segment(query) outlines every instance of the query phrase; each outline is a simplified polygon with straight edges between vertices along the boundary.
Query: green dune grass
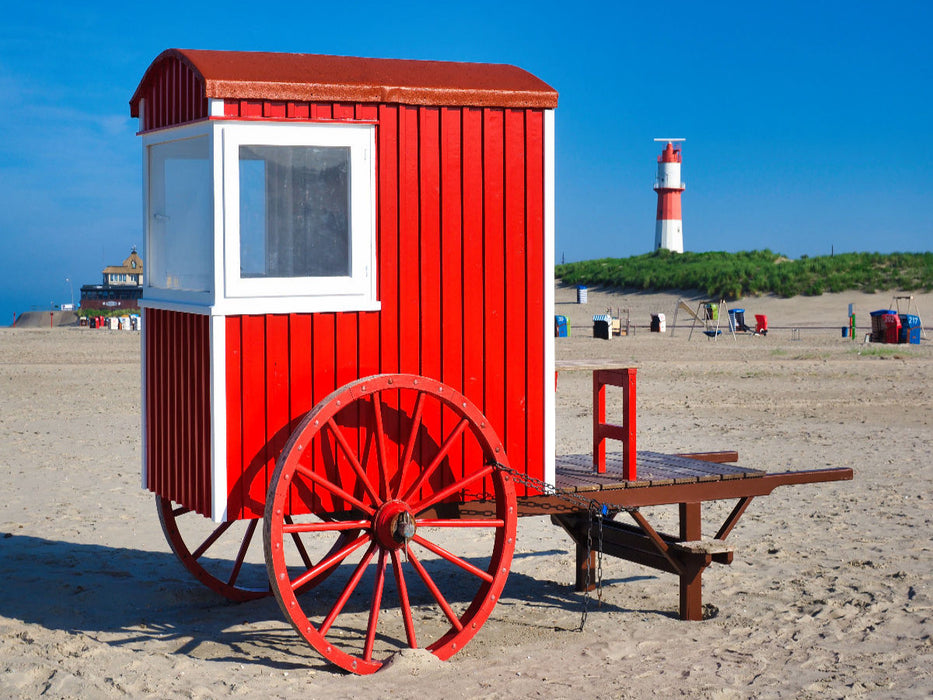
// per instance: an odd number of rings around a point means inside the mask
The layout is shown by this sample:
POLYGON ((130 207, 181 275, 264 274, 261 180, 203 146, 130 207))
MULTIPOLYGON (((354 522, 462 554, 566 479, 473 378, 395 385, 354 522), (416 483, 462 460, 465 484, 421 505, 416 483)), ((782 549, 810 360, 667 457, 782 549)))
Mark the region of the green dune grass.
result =
POLYGON ((660 291, 675 289, 696 289, 714 298, 735 299, 751 295, 774 294, 783 297, 802 295, 813 296, 829 292, 859 291, 870 292, 889 290, 926 291, 933 289, 933 253, 849 253, 792 260, 766 249, 759 251, 735 252, 674 253, 666 250, 627 258, 609 258, 556 265, 556 276, 566 284, 660 291))

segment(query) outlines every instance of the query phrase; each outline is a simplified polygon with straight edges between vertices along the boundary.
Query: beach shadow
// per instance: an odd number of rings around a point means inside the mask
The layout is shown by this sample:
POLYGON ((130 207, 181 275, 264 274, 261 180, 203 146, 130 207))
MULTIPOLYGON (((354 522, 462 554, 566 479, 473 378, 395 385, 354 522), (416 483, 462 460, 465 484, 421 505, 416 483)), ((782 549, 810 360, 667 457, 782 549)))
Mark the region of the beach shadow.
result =
MULTIPOLYGON (((144 551, 103 545, 81 544, 8 533, 0 534, 0 579, 4 588, 0 600, 0 616, 55 630, 86 634, 104 643, 116 646, 133 646, 155 641, 167 643, 172 653, 246 664, 257 664, 285 669, 329 666, 293 632, 272 596, 247 603, 231 603, 195 581, 171 552, 144 551)), ((582 594, 575 593, 569 585, 538 579, 512 570, 500 600, 503 609, 513 606, 536 609, 535 616, 519 616, 519 624, 554 630, 552 619, 582 610, 582 594)), ((468 576, 445 560, 424 561, 450 604, 461 607, 475 594, 468 576)), ((329 602, 344 584, 336 573, 307 595, 317 595, 329 602)), ((364 595, 353 596, 345 609, 347 615, 368 611, 369 602, 364 595)), ((383 609, 399 605, 391 574, 387 580, 383 609)), ((416 585, 409 586, 413 606, 432 602, 428 595, 416 585)), ((560 550, 516 554, 516 560, 567 553, 560 550)), ((603 602, 601 610, 626 613, 631 610, 603 602)), ((467 558, 476 566, 485 567, 487 560, 481 558, 467 558)), ((615 585, 642 578, 614 579, 615 585)), ((503 624, 494 611, 490 624, 503 624)), ((252 564, 257 571, 265 566, 252 564)), ((372 580, 372 572, 363 577, 372 580)))

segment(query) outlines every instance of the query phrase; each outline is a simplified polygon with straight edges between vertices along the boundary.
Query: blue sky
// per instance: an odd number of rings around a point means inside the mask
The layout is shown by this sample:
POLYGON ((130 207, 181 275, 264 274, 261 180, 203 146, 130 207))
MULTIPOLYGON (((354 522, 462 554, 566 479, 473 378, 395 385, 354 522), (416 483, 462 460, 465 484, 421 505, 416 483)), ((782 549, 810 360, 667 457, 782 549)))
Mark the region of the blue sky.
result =
POLYGON ((598 3, 502 2, 439 3, 350 3, 161 3, 69 2, 24 3, 5 9, 0 39, 0 324, 9 324, 13 312, 70 301, 69 277, 77 299, 81 284, 98 282, 103 266, 120 262, 134 245, 141 245, 141 148, 127 103, 147 66, 166 47, 323 53, 379 57, 515 63, 540 77, 560 91, 557 119, 557 260, 641 254, 653 246, 656 197, 652 190, 659 136, 684 136, 684 240, 688 251, 770 249, 794 257, 852 251, 923 251, 933 249, 933 149, 928 131, 933 123, 933 2, 598 3))

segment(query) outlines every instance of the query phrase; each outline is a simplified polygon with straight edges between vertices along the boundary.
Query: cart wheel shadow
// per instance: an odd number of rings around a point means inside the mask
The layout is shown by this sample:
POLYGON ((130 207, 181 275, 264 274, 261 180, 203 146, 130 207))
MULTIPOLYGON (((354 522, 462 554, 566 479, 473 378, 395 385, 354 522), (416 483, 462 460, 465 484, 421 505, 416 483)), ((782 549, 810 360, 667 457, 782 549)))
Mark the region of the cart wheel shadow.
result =
MULTIPOLYGON (((115 646, 149 648, 152 643, 165 645, 169 653, 197 656, 206 660, 254 664, 283 669, 310 668, 338 672, 304 644, 284 620, 273 597, 245 603, 231 603, 208 590, 190 576, 170 551, 160 552, 50 540, 34 536, 0 533, 0 580, 4 580, 4 595, 0 596, 0 618, 14 619, 49 629, 84 634, 100 642, 115 646)), ((555 630, 554 619, 582 610, 582 596, 566 584, 540 579, 512 570, 500 602, 503 610, 492 615, 487 625, 518 624, 555 630), (518 617, 501 614, 513 606, 533 607, 538 611, 532 621, 527 614, 518 617)), ((455 583, 462 578, 448 561, 433 562, 435 576, 451 603, 468 603, 473 592, 455 583)), ((515 560, 533 557, 566 556, 566 552, 556 550, 517 554, 515 560)), ((351 599, 347 614, 362 614, 369 608, 369 601, 351 599)), ((603 601, 600 610, 614 612, 632 611, 603 601)), ((387 588, 386 606, 393 605, 394 595, 387 588)), ((467 559, 479 567, 483 559, 467 559)), ((632 578, 612 581, 624 584, 632 578)))

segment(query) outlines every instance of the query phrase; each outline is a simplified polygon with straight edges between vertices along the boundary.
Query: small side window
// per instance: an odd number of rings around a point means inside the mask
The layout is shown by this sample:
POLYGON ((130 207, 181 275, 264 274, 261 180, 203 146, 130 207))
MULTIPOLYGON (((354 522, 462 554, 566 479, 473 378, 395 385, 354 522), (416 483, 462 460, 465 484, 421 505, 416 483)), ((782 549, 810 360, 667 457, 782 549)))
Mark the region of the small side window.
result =
POLYGON ((149 196, 148 247, 149 263, 148 286, 160 289, 205 292, 211 289, 212 205, 212 186, 208 137, 201 137, 149 145, 149 196))

